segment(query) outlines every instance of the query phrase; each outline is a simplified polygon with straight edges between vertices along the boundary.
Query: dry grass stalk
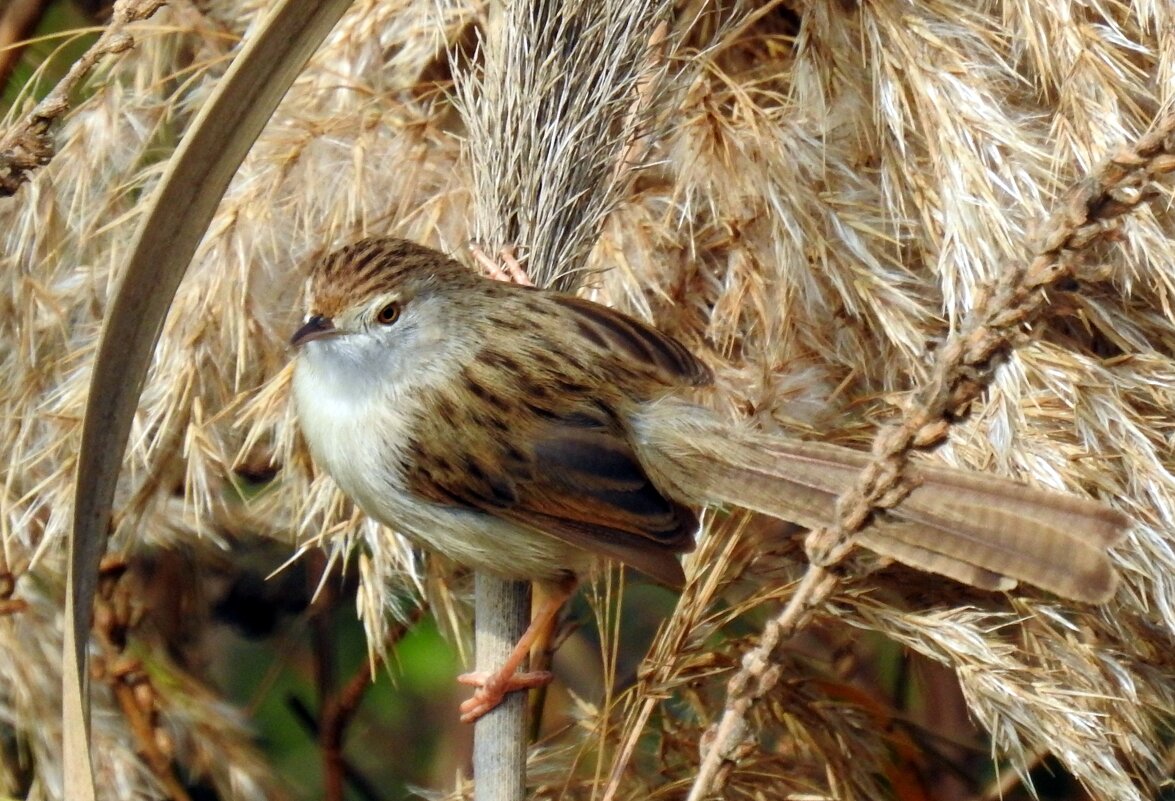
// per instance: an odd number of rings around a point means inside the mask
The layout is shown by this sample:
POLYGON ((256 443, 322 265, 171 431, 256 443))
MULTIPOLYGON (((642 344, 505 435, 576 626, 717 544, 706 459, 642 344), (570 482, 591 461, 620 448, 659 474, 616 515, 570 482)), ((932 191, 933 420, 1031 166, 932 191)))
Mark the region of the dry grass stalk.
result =
MULTIPOLYGON (((560 263, 594 270, 590 291, 675 333, 719 368, 713 404, 758 422, 861 445, 933 375, 924 344, 957 329, 1005 265, 1026 263, 1028 230, 1068 185, 1146 129, 1168 98, 1175 53, 1170 10, 1161 4, 1073 8, 1061 0, 1021 2, 777 6, 750 25, 723 29, 703 4, 677 7, 662 68, 671 76, 669 111, 649 121, 647 164, 580 205, 552 203, 541 218, 470 228, 472 199, 507 208, 528 183, 486 188, 488 177, 517 168, 521 143, 479 139, 490 120, 463 128, 448 90, 450 48, 472 55, 473 32, 487 25, 480 5, 364 1, 355 8, 289 96, 230 189, 164 331, 128 456, 117 544, 132 560, 147 548, 208 550, 236 535, 356 543, 365 580, 359 600, 376 643, 404 595, 429 585, 441 618, 461 624, 460 585, 432 562, 429 575, 395 537, 357 516, 326 480, 309 472, 284 400, 285 336, 300 313, 299 264, 357 233, 398 233, 454 251, 476 237, 488 247, 587 230, 543 251, 523 250, 533 269, 560 263), (248 506, 229 490, 237 460, 279 468, 280 479, 248 506), (695 79, 671 80, 686 61, 695 79)), ((1119 554, 1125 585, 1107 609, 1076 609, 1031 594, 1003 600, 889 567, 836 592, 784 652, 787 677, 750 710, 748 729, 774 735, 744 749, 725 786, 732 799, 771 791, 848 799, 880 797, 906 762, 866 705, 841 691, 856 679, 831 655, 849 626, 881 634, 955 672, 975 721, 979 765, 992 753, 1021 769, 1047 750, 1098 799, 1149 798, 1165 775, 1162 729, 1173 713, 1175 475, 1168 422, 1175 400, 1175 282, 1171 212, 1160 203, 1139 206, 1074 248, 1086 255, 1075 287, 1064 287, 935 456, 1117 500, 1140 524, 1119 554)), ((21 739, 52 798, 58 676, 60 560, 77 432, 96 326, 120 269, 138 197, 158 175, 157 154, 170 148, 261 0, 169 5, 157 28, 133 28, 137 43, 62 123, 56 158, 0 206, 0 450, 6 457, 0 500, 6 565, 25 610, 0 619, 0 670, 15 678, 0 698, 0 717, 21 739)), ((553 798, 680 796, 699 768, 699 735, 723 710, 722 689, 757 627, 794 593, 801 549, 775 555, 777 585, 757 586, 745 541, 725 535, 738 521, 717 520, 693 563, 698 577, 658 636, 635 683, 618 679, 612 705, 585 698, 530 756, 531 787, 553 798)), ((250 749, 236 719, 185 677, 156 700, 180 764, 217 767, 223 798, 267 798, 273 777, 250 749)), ((103 786, 119 797, 162 797, 110 695, 101 695, 96 735, 103 786)), ((1086 206, 1039 234, 1043 251, 1151 184, 1128 182, 1162 160, 1145 158, 1089 188, 1116 191, 1111 206, 1086 206)), ((625 140, 601 135, 586 181, 608 187, 625 140)), ((532 149, 556 134, 522 118, 518 136, 532 149)), ((622 120, 634 95, 596 87, 622 120)), ((1 757, 0 783, 20 773, 1 757)))

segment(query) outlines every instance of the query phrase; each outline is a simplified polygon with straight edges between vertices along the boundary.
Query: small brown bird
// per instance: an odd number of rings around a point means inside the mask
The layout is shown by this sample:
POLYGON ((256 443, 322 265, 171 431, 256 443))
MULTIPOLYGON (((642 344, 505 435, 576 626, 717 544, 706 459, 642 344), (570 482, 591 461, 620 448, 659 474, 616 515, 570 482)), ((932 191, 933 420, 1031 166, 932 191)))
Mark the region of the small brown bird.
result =
MULTIPOLYGON (((834 500, 855 481, 869 456, 843 447, 770 435, 727 420, 687 399, 688 390, 711 382, 711 371, 680 343, 638 320, 577 297, 482 278, 435 250, 399 239, 377 237, 345 246, 314 265, 309 284, 309 315, 290 343, 297 349, 294 393, 298 417, 314 459, 367 514, 464 565, 506 577, 544 582, 557 588, 502 671, 461 677, 479 689, 462 707, 463 719, 472 720, 497 705, 504 692, 542 682, 547 675, 515 674, 536 634, 551 623, 575 581, 599 556, 618 560, 672 586, 685 581, 678 555, 693 548, 698 506, 736 506, 812 528, 834 523, 834 500)), ((1073 600, 1101 603, 1113 594, 1117 577, 1106 552, 1128 526, 1126 517, 1094 501, 1038 489, 1003 478, 919 463, 907 468, 915 487, 894 509, 876 512, 857 542, 886 557, 982 588, 1007 591, 1020 580, 1073 600)))

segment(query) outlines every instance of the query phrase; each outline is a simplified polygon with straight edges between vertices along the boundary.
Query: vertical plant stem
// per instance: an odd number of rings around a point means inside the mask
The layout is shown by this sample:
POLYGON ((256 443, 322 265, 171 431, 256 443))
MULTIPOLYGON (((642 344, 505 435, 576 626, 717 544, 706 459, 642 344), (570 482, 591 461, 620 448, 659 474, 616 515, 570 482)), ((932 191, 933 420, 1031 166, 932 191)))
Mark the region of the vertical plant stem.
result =
MULTIPOLYGON (((187 267, 230 180, 276 106, 308 60, 350 4, 350 0, 280 1, 270 9, 186 132, 154 194, 146 204, 120 287, 106 314, 89 391, 76 472, 73 528, 69 537, 62 669, 64 797, 81 801, 97 798, 91 755, 88 648, 99 566, 111 525, 116 484, 131 431, 132 418, 165 317, 187 267)), ((134 40, 114 25, 74 67, 56 93, 88 68, 86 60, 127 49, 134 40), (107 35, 112 37, 105 50, 99 48, 107 35)), ((163 3, 151 0, 134 3, 122 0, 115 7, 115 19, 121 26, 149 15, 163 3)), ((7 146, 0 146, 0 176, 15 190, 24 173, 4 175, 7 146)), ((32 135, 45 134, 45 119, 33 119, 32 135)))
MULTIPOLYGON (((666 62, 659 54, 671 5, 663 0, 636 4, 622 0, 520 0, 514 3, 489 3, 479 69, 470 70, 455 59, 455 92, 467 132, 467 151, 474 184, 474 238, 492 258, 504 247, 516 248, 534 285, 572 291, 583 278, 582 269, 604 221, 620 197, 622 184, 644 150, 637 133, 651 114, 656 85, 666 62)), ((502 705, 477 722, 474 749, 475 798, 479 801, 511 801, 524 798, 526 761, 525 694, 512 692, 502 705)), ((529 597, 523 586, 478 575, 476 608, 477 668, 491 671, 502 664, 526 628, 529 618, 529 597)))
MULTIPOLYGON (((525 769, 527 745, 526 708, 528 693, 514 692, 508 694, 499 706, 479 719, 475 724, 473 766, 475 784, 474 801, 521 801, 525 796, 525 769)), ((508 581, 478 572, 476 579, 476 602, 475 655, 476 669, 492 672, 503 664, 526 629, 530 618, 529 583, 508 581)))

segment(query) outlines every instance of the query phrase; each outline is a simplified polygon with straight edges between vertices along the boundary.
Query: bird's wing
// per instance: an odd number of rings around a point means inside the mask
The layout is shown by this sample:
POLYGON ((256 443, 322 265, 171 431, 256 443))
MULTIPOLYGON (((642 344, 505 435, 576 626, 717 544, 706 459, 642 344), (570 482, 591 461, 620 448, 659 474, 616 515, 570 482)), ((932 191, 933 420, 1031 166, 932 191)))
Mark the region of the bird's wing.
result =
POLYGON ((471 428, 468 437, 434 436, 412 442, 413 461, 407 470, 410 490, 436 503, 476 509, 565 542, 583 550, 619 560, 669 585, 683 585, 684 579, 676 554, 691 550, 698 520, 691 510, 665 497, 652 483, 635 456, 619 421, 599 405, 560 404, 561 410, 550 409, 544 417, 531 417, 531 425, 506 437, 486 437, 487 427, 471 428))
POLYGON ((584 341, 614 356, 656 372, 663 383, 696 386, 708 385, 713 379, 712 371, 690 351, 675 339, 640 321, 602 305, 570 295, 555 295, 551 296, 566 313, 570 326, 584 341))

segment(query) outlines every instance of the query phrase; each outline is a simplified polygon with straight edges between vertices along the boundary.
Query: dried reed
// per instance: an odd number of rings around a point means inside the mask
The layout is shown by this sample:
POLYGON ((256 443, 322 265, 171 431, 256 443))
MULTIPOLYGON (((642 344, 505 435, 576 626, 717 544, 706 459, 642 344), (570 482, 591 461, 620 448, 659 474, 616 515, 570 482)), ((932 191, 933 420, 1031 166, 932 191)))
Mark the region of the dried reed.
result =
MULTIPOLYGON (((132 564, 151 550, 208 552, 230 538, 319 539, 360 562, 359 607, 375 644, 407 594, 428 590, 436 616, 460 627, 459 582, 435 563, 426 571, 398 538, 359 517, 324 477, 312 474, 285 403, 285 336, 300 314, 299 282, 306 259, 360 233, 396 233, 460 252, 468 242, 536 244, 522 253, 547 276, 574 269, 594 295, 653 320, 703 354, 720 376, 711 402, 733 415, 862 446, 915 402, 934 373, 935 353, 986 300, 985 288, 1038 253, 1073 252, 1072 279, 1047 288, 1047 306, 1018 321, 1014 348, 934 457, 1109 499, 1138 522, 1118 557, 1124 585, 1105 608, 1076 608, 1027 591, 1004 599, 854 556, 851 583, 838 586, 768 666, 778 678, 743 718, 744 734, 721 775, 727 797, 898 798, 982 796, 927 763, 948 749, 973 778, 993 757, 1022 778, 1047 753, 1095 799, 1152 799, 1171 770, 1165 738, 1175 710, 1175 461, 1170 409, 1175 408, 1175 252, 1169 201, 1170 141, 1143 136, 1172 101, 1175 13, 1164 3, 1080 5, 1063 0, 773 5, 757 14, 699 3, 674 4, 659 55, 648 58, 655 9, 633 4, 627 48, 584 47, 583 66, 555 75, 543 52, 561 32, 538 16, 505 38, 534 84, 516 89, 552 98, 542 115, 476 91, 497 67, 474 44, 492 22, 482 4, 360 0, 294 87, 233 183, 171 311, 137 417, 120 494, 114 547, 132 564), (857 630, 879 635, 953 674, 967 706, 954 719, 906 706, 864 667, 874 654, 857 630), (246 504, 234 489, 242 464, 278 471, 265 492, 246 504), (605 109, 597 127, 561 128, 567 97, 605 109), (564 167, 546 183, 519 167, 540 150, 564 167), (661 77, 651 90, 611 78, 635 66, 661 77), (502 139, 496 109, 511 108, 514 138, 502 139), (619 168, 637 131, 641 165, 619 168), (936 740, 938 734, 968 737, 971 751, 936 740), (551 189, 591 187, 570 197, 551 189)), ((263 1, 178 2, 127 29, 135 48, 108 58, 52 133, 54 157, 0 204, 0 453, 5 454, 0 502, 5 614, 0 630, 0 719, 19 742, 36 783, 30 797, 57 798, 61 545, 69 521, 73 463, 98 324, 119 275, 140 199, 263 1)), ((766 621, 793 593, 806 563, 801 549, 763 556, 738 531, 762 523, 717 515, 689 564, 695 576, 634 677, 617 676, 611 694, 569 706, 530 756, 531 789, 545 797, 679 798, 702 763, 703 733, 725 710, 725 686, 766 621)), ((144 698, 152 712, 136 724, 113 681, 101 681, 95 723, 99 784, 111 797, 174 798, 140 743, 154 736, 172 764, 209 778, 222 798, 276 797, 276 780, 232 712, 160 648, 144 698)), ((0 791, 15 795, 28 777, 18 758, 0 750, 0 791)), ((906 695, 933 706, 944 691, 925 677, 906 695)), ((0 142, 19 135, 22 115, 12 113, 0 142)), ((132 614, 126 635, 152 645, 132 614)), ((582 14, 617 3, 577 1, 582 14)))

